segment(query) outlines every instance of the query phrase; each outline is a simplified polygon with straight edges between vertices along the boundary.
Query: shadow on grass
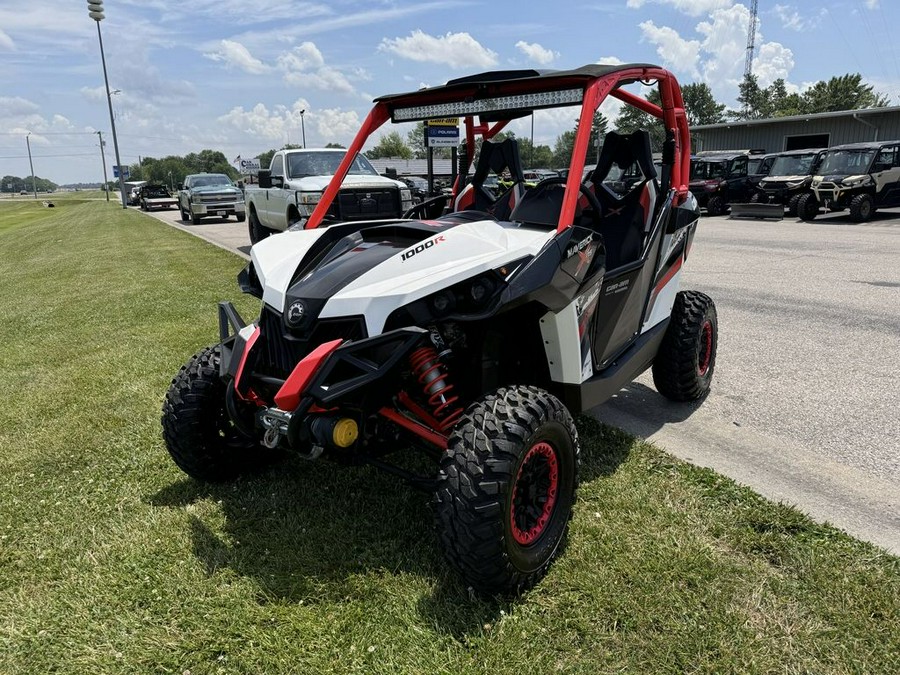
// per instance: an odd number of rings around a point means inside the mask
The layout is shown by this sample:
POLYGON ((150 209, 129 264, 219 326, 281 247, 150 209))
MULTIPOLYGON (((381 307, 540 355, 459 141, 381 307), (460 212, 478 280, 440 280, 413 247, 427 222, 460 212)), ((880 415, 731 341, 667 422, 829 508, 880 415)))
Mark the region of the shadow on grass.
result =
MULTIPOLYGON (((417 602, 423 621, 440 631, 460 637, 479 632, 499 618, 501 609, 509 612, 517 600, 477 598, 444 563, 434 531, 428 495, 412 489, 392 477, 367 467, 347 467, 327 462, 307 463, 292 459, 266 473, 227 484, 209 484, 185 478, 147 498, 155 506, 186 508, 194 554, 211 577, 226 570, 254 579, 259 588, 258 602, 337 602, 350 596, 360 598, 389 593, 391 585, 430 587, 417 602), (210 500, 221 508, 221 515, 206 507, 200 504, 210 500)), ((583 415, 577 420, 582 442, 582 481, 610 476, 627 457, 632 438, 583 415)))

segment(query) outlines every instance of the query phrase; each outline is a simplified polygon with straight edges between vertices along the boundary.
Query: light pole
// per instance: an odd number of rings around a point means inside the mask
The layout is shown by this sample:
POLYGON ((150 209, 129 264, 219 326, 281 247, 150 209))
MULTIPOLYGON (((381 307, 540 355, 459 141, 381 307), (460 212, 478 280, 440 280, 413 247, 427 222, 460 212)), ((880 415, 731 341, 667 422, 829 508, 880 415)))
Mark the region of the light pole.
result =
POLYGON ((169 185, 170 191, 174 191, 174 188, 172 180, 172 171, 168 171, 167 173, 169 181, 169 185))
POLYGON ((305 129, 304 119, 305 109, 301 109, 300 113, 301 119, 302 144, 302 146, 304 149, 306 148, 305 129))
POLYGON ((33 165, 32 157, 30 149, 30 131, 26 136, 26 144, 27 144, 29 160, 31 172, 32 185, 33 193, 34 198, 37 199, 36 186, 33 165))
POLYGON ((109 188, 106 168, 105 165, 105 161, 104 142, 102 138, 102 132, 98 130, 96 133, 98 134, 101 153, 101 159, 102 163, 104 180, 103 187, 104 191, 106 195, 106 200, 108 203, 110 199, 109 194, 109 188))
POLYGON ((88 0, 89 15, 97 24, 98 37, 106 91, 116 160, 116 164, 118 168, 122 205, 123 210, 127 208, 127 203, 125 191, 124 176, 123 168, 121 164, 117 139, 106 65, 101 32, 100 27, 100 23, 104 18, 102 0, 88 0))

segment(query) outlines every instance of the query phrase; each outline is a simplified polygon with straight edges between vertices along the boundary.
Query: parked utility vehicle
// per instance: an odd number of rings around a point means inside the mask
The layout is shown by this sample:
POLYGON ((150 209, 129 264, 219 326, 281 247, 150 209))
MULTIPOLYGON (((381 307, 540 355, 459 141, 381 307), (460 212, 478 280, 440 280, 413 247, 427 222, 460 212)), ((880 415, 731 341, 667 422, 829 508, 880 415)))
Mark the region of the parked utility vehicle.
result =
POLYGON ((825 151, 824 149, 804 149, 783 152, 775 155, 767 176, 760 180, 755 194, 751 197, 751 201, 763 203, 780 204, 788 208, 788 216, 797 217, 797 209, 800 199, 811 192, 811 184, 819 163, 825 151))
MULTIPOLYGON (((268 236, 306 221, 315 209, 345 155, 344 150, 326 149, 290 149, 274 153, 269 170, 260 170, 258 174, 259 187, 248 186, 245 190, 249 220, 249 232, 251 243, 256 243, 268 236)), ((364 155, 357 155, 351 164, 338 195, 332 202, 325 217, 330 222, 398 218, 414 205, 411 190, 404 182, 381 176, 364 155)))
POLYGON ((823 156, 811 184, 811 192, 803 196, 798 202, 798 216, 804 220, 813 220, 822 207, 826 212, 849 209, 850 218, 857 222, 869 221, 878 208, 900 206, 900 141, 893 141, 860 143, 835 146, 828 149, 823 156))
POLYGON ((697 400, 708 392, 716 361, 717 321, 713 300, 696 291, 679 292, 682 267, 690 252, 699 216, 698 204, 688 191, 689 134, 680 87, 671 72, 648 64, 588 65, 575 70, 490 72, 449 81, 446 85, 378 99, 304 225, 253 245, 250 264, 238 275, 241 289, 261 299, 260 317, 247 324, 229 302, 219 303, 220 338, 193 356, 176 375, 164 400, 162 423, 165 442, 176 464, 197 480, 222 481, 267 464, 286 451, 308 459, 323 457, 380 467, 432 493, 438 534, 449 564, 480 593, 515 593, 534 584, 546 571, 565 538, 577 489, 580 446, 573 415, 602 403, 651 366, 657 389, 673 401, 697 400), (465 161, 451 200, 439 196, 414 207, 406 218, 323 224, 366 140, 389 119, 399 123, 458 116, 465 119, 465 158, 473 157, 477 136, 483 140, 473 175, 465 161), (516 140, 490 141, 507 123, 540 109, 567 107, 579 120, 568 176, 545 179, 527 192, 516 184, 498 196, 482 187, 489 173, 523 175, 516 140), (648 132, 608 133, 590 184, 581 182, 594 114, 608 94, 661 119, 668 130, 659 174, 653 166, 648 132), (436 460, 434 472, 414 473, 390 461, 392 452, 411 444, 436 460), (613 165, 624 171, 635 164, 643 175, 625 195, 614 195, 603 183, 613 165), (640 81, 658 86, 662 108, 622 88, 640 81), (448 201, 446 214, 419 219, 448 201))
POLYGON ((732 203, 746 202, 750 199, 755 183, 750 171, 751 151, 711 151, 697 154, 691 162, 690 189, 701 207, 705 207, 709 216, 716 216, 724 214, 732 203))

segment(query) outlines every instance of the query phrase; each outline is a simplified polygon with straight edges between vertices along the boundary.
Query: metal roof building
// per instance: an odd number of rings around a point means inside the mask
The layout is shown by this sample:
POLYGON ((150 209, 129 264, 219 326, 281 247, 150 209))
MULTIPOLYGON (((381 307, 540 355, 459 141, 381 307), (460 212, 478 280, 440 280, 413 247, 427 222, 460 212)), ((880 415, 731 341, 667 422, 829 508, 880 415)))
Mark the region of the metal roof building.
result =
POLYGON ((756 120, 743 120, 719 124, 699 125, 690 128, 692 139, 692 152, 702 151, 734 149, 759 149, 768 152, 839 145, 849 143, 900 139, 900 107, 884 107, 869 109, 823 113, 756 120))

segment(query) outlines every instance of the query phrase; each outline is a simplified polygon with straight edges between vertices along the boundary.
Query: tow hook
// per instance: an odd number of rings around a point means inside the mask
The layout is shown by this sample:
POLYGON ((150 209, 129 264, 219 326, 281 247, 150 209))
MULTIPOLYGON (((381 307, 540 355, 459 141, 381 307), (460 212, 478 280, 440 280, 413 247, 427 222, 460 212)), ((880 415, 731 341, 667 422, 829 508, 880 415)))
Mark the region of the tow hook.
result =
POLYGON ((276 448, 280 443, 283 438, 287 436, 288 428, 292 417, 291 413, 273 407, 265 409, 261 414, 260 419, 261 424, 266 430, 263 439, 263 445, 270 449, 276 448))

